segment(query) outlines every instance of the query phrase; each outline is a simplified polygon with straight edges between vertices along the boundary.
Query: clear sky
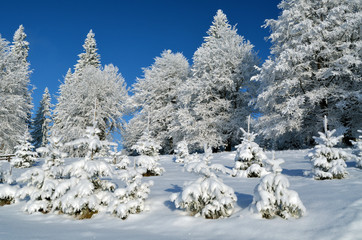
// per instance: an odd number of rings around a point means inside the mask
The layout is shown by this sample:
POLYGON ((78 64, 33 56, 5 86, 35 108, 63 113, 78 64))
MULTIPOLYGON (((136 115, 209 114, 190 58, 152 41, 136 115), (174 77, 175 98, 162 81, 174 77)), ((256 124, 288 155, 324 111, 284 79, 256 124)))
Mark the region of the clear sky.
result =
POLYGON ((29 58, 32 70, 31 83, 37 88, 32 96, 37 107, 45 87, 49 88, 55 104, 54 96, 57 92, 59 85, 68 69, 73 67, 76 63, 78 56, 83 50, 82 46, 89 30, 93 30, 101 58, 102 65, 111 63, 117 66, 130 87, 135 81, 136 77, 142 77, 142 68, 150 66, 156 57, 165 49, 170 49, 174 52, 182 52, 192 65, 192 55, 201 44, 217 10, 222 9, 227 16, 231 25, 237 24, 238 33, 251 42, 259 53, 259 57, 263 60, 268 57, 270 45, 265 39, 269 34, 269 30, 261 27, 266 19, 276 19, 280 11, 277 7, 279 0, 153 0, 104 0, 100 1, 88 0, 79 1, 75 0, 19 0, 15 1, 5 0, 0 3, 0 35, 10 41, 19 25, 23 24, 30 45, 29 58))

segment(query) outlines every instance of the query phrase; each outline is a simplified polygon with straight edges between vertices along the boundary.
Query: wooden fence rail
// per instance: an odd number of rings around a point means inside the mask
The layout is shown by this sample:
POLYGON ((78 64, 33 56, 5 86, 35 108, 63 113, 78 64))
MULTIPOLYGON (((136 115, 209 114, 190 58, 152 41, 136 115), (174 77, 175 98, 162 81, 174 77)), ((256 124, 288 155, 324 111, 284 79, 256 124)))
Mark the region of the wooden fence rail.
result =
POLYGON ((14 154, 2 154, 4 155, 0 155, 0 162, 1 160, 5 160, 9 162, 10 162, 11 158, 15 156, 14 154))

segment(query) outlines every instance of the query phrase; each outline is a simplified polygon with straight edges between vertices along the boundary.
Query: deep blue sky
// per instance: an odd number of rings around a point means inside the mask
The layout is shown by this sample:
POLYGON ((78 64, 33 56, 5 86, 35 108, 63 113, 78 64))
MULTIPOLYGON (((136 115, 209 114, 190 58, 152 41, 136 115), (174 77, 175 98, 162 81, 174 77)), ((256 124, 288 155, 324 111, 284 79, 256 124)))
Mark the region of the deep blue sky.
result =
POLYGON ((279 13, 277 6, 280 0, 222 0, 218 1, 210 0, 153 0, 147 1, 143 0, 115 1, 109 0, 95 1, 91 0, 85 1, 52 0, 12 1, 8 0, 1 3, 0 14, 0 35, 11 42, 14 33, 20 24, 24 24, 27 39, 30 43, 29 61, 33 70, 31 77, 31 83, 37 88, 33 95, 35 107, 37 106, 45 87, 49 88, 55 104, 54 95, 58 90, 59 85, 68 69, 73 67, 77 60, 79 55, 83 50, 82 46, 89 30, 93 30, 103 65, 112 63, 118 67, 129 87, 135 82, 136 77, 142 77, 142 68, 150 66, 156 57, 165 49, 170 49, 174 52, 182 52, 191 63, 193 54, 201 44, 217 10, 222 9, 227 16, 231 25, 237 24, 238 33, 251 42, 259 53, 259 57, 264 60, 269 54, 270 43, 265 41, 265 37, 269 36, 269 29, 260 28, 266 19, 277 18, 279 13))

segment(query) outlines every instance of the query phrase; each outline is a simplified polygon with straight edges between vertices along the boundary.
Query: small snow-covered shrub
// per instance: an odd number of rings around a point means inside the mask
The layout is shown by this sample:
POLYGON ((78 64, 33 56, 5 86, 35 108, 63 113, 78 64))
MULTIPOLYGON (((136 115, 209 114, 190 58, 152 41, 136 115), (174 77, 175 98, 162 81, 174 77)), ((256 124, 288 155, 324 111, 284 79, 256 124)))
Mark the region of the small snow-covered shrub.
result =
POLYGON ((190 215, 199 216, 210 219, 214 219, 228 217, 232 214, 234 207, 234 203, 236 202, 237 198, 232 188, 224 184, 222 180, 213 172, 217 171, 225 173, 230 173, 230 170, 219 164, 208 165, 208 161, 194 161, 185 165, 185 169, 189 172, 195 172, 204 176, 191 183, 186 183, 182 192, 178 193, 172 194, 170 198, 175 204, 177 208, 185 209, 190 215))
POLYGON ((160 165, 158 162, 160 159, 158 152, 161 148, 160 144, 150 136, 150 135, 146 130, 144 133, 137 142, 132 148, 133 150, 137 151, 137 153, 141 155, 137 157, 137 159, 136 164, 139 169, 143 169, 144 171, 143 176, 157 176, 161 175, 165 171, 164 168, 160 167, 160 165))
POLYGON ((233 169, 233 173, 232 176, 237 177, 262 177, 268 173, 263 167, 263 162, 266 158, 265 154, 258 144, 254 142, 255 138, 258 135, 250 131, 250 117, 249 115, 248 124, 248 129, 247 133, 243 128, 240 128, 243 134, 242 140, 241 144, 236 146, 237 148, 235 159, 235 165, 233 169))
POLYGON ((340 179, 345 178, 348 174, 345 168, 347 167, 345 161, 351 156, 344 151, 340 149, 334 147, 343 137, 343 135, 337 136, 333 136, 336 130, 329 131, 327 128, 327 119, 325 116, 324 123, 324 127, 325 133, 319 132, 320 137, 313 137, 317 143, 314 149, 312 149, 308 155, 313 165, 314 178, 318 180, 333 179, 340 179))
POLYGON ((275 216, 279 216, 285 219, 292 217, 296 218, 300 218, 306 211, 304 206, 299 197, 298 193, 292 190, 288 190, 289 185, 289 181, 284 175, 276 173, 270 173, 262 178, 259 184, 255 188, 253 201, 250 209, 252 212, 261 214, 262 217, 268 219, 274 218, 275 216))
POLYGON ((12 160, 11 162, 14 167, 19 168, 27 168, 31 167, 34 163, 36 158, 37 158, 37 153, 33 151, 34 147, 30 144, 31 138, 30 134, 27 129, 24 135, 19 139, 18 143, 19 143, 15 148, 15 156, 12 160))
POLYGON ((15 201, 16 195, 16 191, 17 193, 18 187, 16 186, 12 186, 8 184, 0 184, 0 206, 8 205, 14 203, 15 201))
POLYGON ((237 198, 232 188, 226 185, 219 179, 215 176, 208 177, 203 177, 198 179, 197 181, 185 186, 182 193, 176 194, 171 195, 171 199, 175 204, 177 208, 185 209, 189 214, 196 216, 202 216, 209 219, 215 219, 219 218, 228 217, 232 214, 234 207, 234 203, 236 202, 237 198))
POLYGON ((119 188, 114 191, 114 196, 116 200, 111 202, 108 207, 108 211, 122 219, 126 219, 129 214, 134 214, 142 212, 144 209, 144 201, 147 199, 150 192, 150 188, 153 184, 152 180, 147 182, 142 183, 142 173, 134 169, 130 169, 121 174, 121 179, 126 182, 126 188, 119 188))
POLYGON ((178 142, 175 150, 176 156, 175 162, 180 163, 184 163, 185 161, 189 156, 189 151, 187 142, 184 140, 179 142, 178 142))
POLYGON ((359 135, 359 138, 355 141, 351 141, 354 146, 355 146, 355 150, 353 152, 355 155, 356 163, 356 167, 361 168, 362 168, 362 134, 362 130, 358 130, 359 133, 361 133, 361 135, 359 135))

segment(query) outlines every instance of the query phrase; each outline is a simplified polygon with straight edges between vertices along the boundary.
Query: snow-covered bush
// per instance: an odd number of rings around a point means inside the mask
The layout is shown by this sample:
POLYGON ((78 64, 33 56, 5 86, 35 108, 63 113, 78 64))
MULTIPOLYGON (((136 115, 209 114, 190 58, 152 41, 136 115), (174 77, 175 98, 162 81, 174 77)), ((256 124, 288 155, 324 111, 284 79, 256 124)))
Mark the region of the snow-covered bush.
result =
POLYGON ((185 161, 189 156, 189 151, 187 142, 184 140, 179 142, 178 142, 175 150, 176 156, 175 162, 180 163, 184 163, 185 161))
POLYGON ((352 152, 355 154, 356 163, 356 167, 361 168, 362 168, 362 130, 358 130, 359 134, 360 133, 359 137, 360 138, 355 141, 351 141, 353 145, 354 145, 356 149, 352 152))
POLYGON ((37 153, 33 151, 34 147, 30 144, 31 138, 30 134, 28 130, 26 130, 23 136, 19 139, 18 143, 20 143, 14 148, 16 149, 15 153, 15 157, 11 161, 13 166, 17 168, 27 168, 31 167, 34 163, 37 156, 37 153))
POLYGON ((18 187, 16 186, 12 186, 8 184, 0 184, 0 206, 8 205, 13 203, 15 202, 16 194, 18 187))
POLYGON ((286 219, 291 218, 289 217, 300 218, 306 212, 305 208, 299 197, 298 193, 292 190, 287 189, 289 186, 289 181, 284 175, 280 174, 270 173, 263 177, 260 182, 255 188, 253 201, 251 207, 251 211, 257 213, 261 214, 263 218, 270 219, 279 216, 286 219))
POLYGON ((164 168, 160 167, 158 162, 160 158, 158 152, 161 148, 160 144, 155 140, 151 137, 148 131, 145 131, 144 133, 137 142, 132 148, 133 150, 137 151, 137 153, 141 155, 137 157, 137 159, 136 164, 139 169, 144 169, 144 171, 143 175, 146 176, 157 176, 162 175, 163 171, 164 173, 164 168))
POLYGON ((126 188, 119 188, 114 191, 114 197, 117 201, 113 201, 109 204, 108 211, 120 218, 125 219, 127 218, 129 214, 134 214, 142 212, 144 209, 144 203, 145 199, 147 199, 150 192, 150 188, 154 182, 150 181, 143 183, 141 182, 142 178, 142 172, 140 172, 135 169, 130 169, 121 174, 121 179, 126 182, 126 188))
POLYGON ((275 153, 273 150, 272 155, 272 159, 267 159, 264 161, 266 165, 266 169, 268 172, 281 173, 282 171, 282 167, 281 169, 280 164, 284 163, 284 160, 282 159, 275 159, 275 153))
POLYGON ((254 192, 254 196, 253 201, 250 207, 252 212, 261 214, 263 218, 270 219, 279 216, 285 219, 292 217, 299 218, 304 215, 306 211, 305 207, 301 201, 297 192, 288 189, 289 185, 289 181, 285 176, 281 174, 282 169, 279 165, 285 161, 282 159, 275 159, 273 153, 273 158, 267 161, 270 168, 273 172, 268 174, 262 178, 259 184, 255 187, 254 192))
POLYGON ((217 164, 208 165, 207 161, 194 161, 185 165, 185 169, 189 172, 195 172, 204 176, 191 183, 186 183, 182 192, 178 193, 172 194, 170 198, 175 204, 177 208, 185 209, 190 215, 197 216, 203 216, 204 218, 213 219, 228 217, 233 213, 234 205, 237 199, 233 189, 223 183, 221 179, 217 177, 214 171, 220 171, 224 173, 230 172, 224 166, 217 164))
POLYGON ((266 158, 265 154, 258 144, 254 142, 255 138, 258 135, 250 131, 250 115, 248 121, 248 129, 247 133, 243 128, 240 128, 243 134, 242 140, 241 144, 236 146, 237 148, 235 159, 235 165, 233 169, 233 173, 232 176, 236 177, 261 177, 268 173, 263 166, 263 162, 266 158))
POLYGON ((337 136, 333 136, 336 130, 329 131, 327 128, 328 121, 325 115, 324 122, 324 127, 325 133, 319 132, 320 137, 313 137, 317 144, 314 149, 311 150, 308 156, 312 162, 313 166, 314 178, 318 180, 333 179, 341 179, 345 177, 348 173, 346 170, 346 165, 345 161, 350 157, 345 151, 334 147, 343 137, 343 135, 337 136))

